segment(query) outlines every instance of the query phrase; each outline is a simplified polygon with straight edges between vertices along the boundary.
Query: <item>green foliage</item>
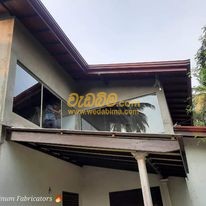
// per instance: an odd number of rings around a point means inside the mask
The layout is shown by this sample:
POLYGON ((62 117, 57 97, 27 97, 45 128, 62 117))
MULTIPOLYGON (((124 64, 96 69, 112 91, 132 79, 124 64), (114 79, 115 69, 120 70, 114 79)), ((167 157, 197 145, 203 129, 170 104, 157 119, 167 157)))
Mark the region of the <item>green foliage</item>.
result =
POLYGON ((206 126, 206 27, 203 27, 203 33, 200 39, 201 43, 201 46, 198 51, 196 55, 196 59, 197 65, 196 72, 195 76, 196 76, 199 82, 199 86, 198 86, 194 88, 193 105, 191 110, 193 111, 194 119, 194 124, 197 125, 202 126, 206 126))
POLYGON ((201 43, 201 46, 198 51, 196 55, 197 69, 197 73, 198 71, 197 75, 199 82, 201 86, 206 86, 206 26, 204 27, 203 28, 203 33, 200 39, 201 43))

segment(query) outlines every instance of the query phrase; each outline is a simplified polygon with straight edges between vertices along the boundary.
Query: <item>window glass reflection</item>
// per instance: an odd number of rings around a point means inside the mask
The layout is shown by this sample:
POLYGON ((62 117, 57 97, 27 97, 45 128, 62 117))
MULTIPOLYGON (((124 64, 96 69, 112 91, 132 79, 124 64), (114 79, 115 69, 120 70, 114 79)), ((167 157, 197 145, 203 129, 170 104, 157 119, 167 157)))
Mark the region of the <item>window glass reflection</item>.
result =
POLYGON ((37 125, 40 126, 40 117, 41 111, 40 113, 41 103, 41 84, 36 80, 22 68, 20 67, 22 66, 17 65, 16 72, 15 83, 13 99, 13 112, 32 122, 37 125))
POLYGON ((126 132, 157 133, 163 133, 164 129, 159 106, 158 101, 156 94, 153 94, 141 97, 130 100, 125 101, 132 103, 139 102, 138 106, 136 105, 132 105, 129 107, 125 107, 115 106, 111 108, 105 108, 95 109, 101 111, 106 109, 114 111, 113 114, 104 115, 100 114, 96 115, 82 115, 82 130, 86 130, 107 131, 122 132, 126 132), (137 113, 135 114, 125 114, 125 110, 130 110, 135 111, 136 109, 137 113), (124 114, 114 114, 120 111, 124 114))
POLYGON ((72 109, 68 107, 66 103, 62 102, 62 129, 74 130, 75 129, 75 125, 76 121, 75 115, 70 115, 68 111, 70 109, 72 109))
POLYGON ((61 101, 52 93, 47 89, 44 86, 43 91, 43 118, 42 123, 43 121, 43 127, 46 128, 61 128, 61 101))

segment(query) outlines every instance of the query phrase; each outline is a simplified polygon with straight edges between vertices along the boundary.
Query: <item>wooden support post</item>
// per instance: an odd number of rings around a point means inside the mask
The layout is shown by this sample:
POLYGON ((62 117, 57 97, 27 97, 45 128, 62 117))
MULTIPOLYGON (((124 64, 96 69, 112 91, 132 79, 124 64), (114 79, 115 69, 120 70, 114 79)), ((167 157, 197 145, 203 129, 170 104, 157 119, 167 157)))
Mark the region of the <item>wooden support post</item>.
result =
POLYGON ((144 202, 144 206, 153 206, 151 194, 149 182, 146 166, 145 157, 146 157, 146 153, 135 152, 131 154, 135 157, 135 158, 137 161, 139 170, 141 186, 142 190, 143 198, 144 202))

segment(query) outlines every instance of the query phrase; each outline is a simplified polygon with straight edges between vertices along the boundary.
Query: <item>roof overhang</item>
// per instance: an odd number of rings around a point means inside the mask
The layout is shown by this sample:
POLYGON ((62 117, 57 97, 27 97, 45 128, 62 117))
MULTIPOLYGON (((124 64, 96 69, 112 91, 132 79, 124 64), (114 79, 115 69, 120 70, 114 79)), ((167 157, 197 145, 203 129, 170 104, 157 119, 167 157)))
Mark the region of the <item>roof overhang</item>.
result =
POLYGON ((138 151, 145 152, 148 154, 147 161, 147 168, 150 173, 155 173, 163 177, 174 176, 185 176, 188 171, 187 166, 186 159, 184 156, 184 148, 181 146, 179 138, 182 138, 178 135, 156 134, 124 133, 102 132, 69 131, 68 130, 48 129, 36 129, 14 128, 8 128, 7 133, 8 140, 22 144, 26 146, 40 151, 80 166, 86 165, 126 170, 137 171, 137 163, 131 153, 138 151))
POLYGON ((187 114, 186 109, 188 105, 191 105, 191 80, 189 76, 190 70, 190 60, 168 61, 133 63, 89 65, 87 63, 68 38, 47 10, 40 0, 0 0, 0 16, 11 15, 16 17, 39 41, 62 67, 67 72, 75 79, 95 80, 132 79, 155 79, 157 76, 163 85, 164 90, 169 107, 173 122, 182 125, 192 125, 192 119, 191 114, 187 114))

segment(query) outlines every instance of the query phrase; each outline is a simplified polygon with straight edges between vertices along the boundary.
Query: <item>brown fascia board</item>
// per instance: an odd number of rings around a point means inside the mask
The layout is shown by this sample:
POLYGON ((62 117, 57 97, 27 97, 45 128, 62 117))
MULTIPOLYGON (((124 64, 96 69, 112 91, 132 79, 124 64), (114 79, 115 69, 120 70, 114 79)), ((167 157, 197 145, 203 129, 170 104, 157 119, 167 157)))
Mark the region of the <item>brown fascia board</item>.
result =
POLYGON ((185 137, 192 137, 192 138, 196 137, 205 138, 206 136, 206 126, 175 126, 174 128, 175 134, 184 136, 185 137))
POLYGON ((185 132, 204 132, 206 135, 206 126, 175 126, 174 129, 176 131, 182 132, 180 131, 185 132))
POLYGON ((89 74, 112 74, 118 73, 116 74, 125 73, 152 73, 181 72, 188 72, 190 69, 190 60, 178 60, 176 61, 164 61, 148 62, 128 63, 107 64, 105 64, 89 65, 87 72, 89 74))

